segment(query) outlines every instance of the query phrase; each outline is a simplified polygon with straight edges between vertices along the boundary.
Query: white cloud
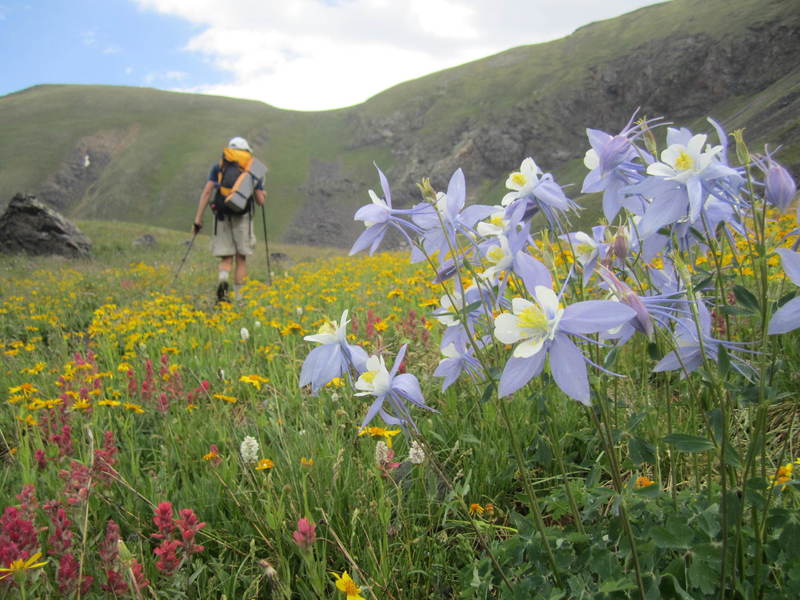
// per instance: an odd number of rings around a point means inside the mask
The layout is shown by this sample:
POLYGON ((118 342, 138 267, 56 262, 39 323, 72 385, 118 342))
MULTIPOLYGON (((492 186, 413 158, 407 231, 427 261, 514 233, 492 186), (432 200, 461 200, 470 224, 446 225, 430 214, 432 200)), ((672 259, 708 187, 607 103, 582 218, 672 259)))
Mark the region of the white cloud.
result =
POLYGON ((219 10, 219 0, 135 0, 141 7, 167 15, 180 17, 198 26, 202 30, 185 44, 186 51, 197 53, 228 76, 225 84, 199 85, 183 90, 257 99, 281 107, 305 110, 334 108, 357 103, 397 83, 521 45, 556 39, 591 21, 612 17, 653 2, 649 0, 510 0, 499 2, 493 0, 292 0, 288 2, 264 2, 260 0, 239 0, 235 10, 219 10))

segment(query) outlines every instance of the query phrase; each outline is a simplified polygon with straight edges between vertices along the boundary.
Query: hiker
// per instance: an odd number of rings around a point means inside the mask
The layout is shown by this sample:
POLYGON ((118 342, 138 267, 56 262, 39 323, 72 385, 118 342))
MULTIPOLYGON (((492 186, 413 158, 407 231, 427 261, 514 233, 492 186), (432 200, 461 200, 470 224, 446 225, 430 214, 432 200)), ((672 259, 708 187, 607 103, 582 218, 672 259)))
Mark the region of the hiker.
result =
POLYGON ((211 168, 208 179, 201 193, 193 225, 193 231, 195 235, 201 230, 204 212, 213 191, 214 195, 211 205, 214 216, 214 235, 211 242, 212 255, 220 258, 218 276, 217 301, 228 301, 229 281, 235 258, 234 284, 234 298, 239 298, 240 289, 246 280, 246 257, 253 253, 256 242, 252 225, 253 201, 262 207, 266 199, 263 187, 263 178, 267 168, 254 158, 248 141, 241 137, 233 137, 223 152, 222 160, 211 168))

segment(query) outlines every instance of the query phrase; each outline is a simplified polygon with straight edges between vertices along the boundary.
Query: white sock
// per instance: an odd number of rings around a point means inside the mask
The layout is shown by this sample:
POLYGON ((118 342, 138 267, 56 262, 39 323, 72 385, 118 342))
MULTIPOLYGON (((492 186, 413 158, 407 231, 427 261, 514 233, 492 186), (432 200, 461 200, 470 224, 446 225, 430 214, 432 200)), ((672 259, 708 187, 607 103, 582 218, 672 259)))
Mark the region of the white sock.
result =
POLYGON ((229 271, 223 270, 219 270, 218 274, 218 278, 220 282, 227 282, 229 278, 229 271))

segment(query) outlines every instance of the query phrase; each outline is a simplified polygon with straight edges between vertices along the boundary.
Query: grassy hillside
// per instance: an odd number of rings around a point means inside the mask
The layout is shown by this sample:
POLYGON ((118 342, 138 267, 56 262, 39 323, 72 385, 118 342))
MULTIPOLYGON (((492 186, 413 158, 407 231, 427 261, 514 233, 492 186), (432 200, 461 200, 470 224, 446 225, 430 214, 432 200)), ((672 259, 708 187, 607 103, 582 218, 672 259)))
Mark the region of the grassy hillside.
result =
POLYGON ((164 92, 150 89, 96 86, 40 86, 0 98, 0 114, 5 134, 0 141, 0 206, 18 191, 35 192, 76 218, 119 220, 187 229, 208 170, 227 138, 244 134, 270 168, 267 184, 270 234, 276 239, 346 245, 358 227, 351 219, 352 211, 366 200, 366 188, 377 186, 372 161, 387 171, 401 203, 411 201, 417 179, 432 173, 435 184, 443 185, 455 165, 464 167, 473 199, 494 203, 499 197, 499 179, 529 153, 566 183, 581 182, 585 126, 618 129, 634 108, 702 126, 709 113, 729 127, 748 126, 751 140, 785 144, 780 158, 791 166, 800 166, 799 46, 800 0, 674 0, 583 27, 562 40, 518 48, 393 87, 356 107, 326 112, 292 112, 251 101, 164 92))

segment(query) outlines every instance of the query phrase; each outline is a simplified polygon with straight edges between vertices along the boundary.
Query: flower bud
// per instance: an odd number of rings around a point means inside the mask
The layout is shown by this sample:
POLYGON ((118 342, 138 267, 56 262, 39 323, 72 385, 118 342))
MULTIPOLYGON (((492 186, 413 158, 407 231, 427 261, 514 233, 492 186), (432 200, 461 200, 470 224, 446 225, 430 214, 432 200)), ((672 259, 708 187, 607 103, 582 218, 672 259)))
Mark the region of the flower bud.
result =
POLYGON ((797 192, 796 184, 786 169, 777 163, 770 161, 770 165, 766 175, 766 201, 775 206, 782 212, 786 210, 794 199, 797 192))
POLYGON ((730 135, 734 138, 736 145, 736 155, 741 165, 746 165, 750 163, 751 159, 749 151, 744 141, 743 135, 744 129, 736 129, 730 135))

